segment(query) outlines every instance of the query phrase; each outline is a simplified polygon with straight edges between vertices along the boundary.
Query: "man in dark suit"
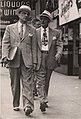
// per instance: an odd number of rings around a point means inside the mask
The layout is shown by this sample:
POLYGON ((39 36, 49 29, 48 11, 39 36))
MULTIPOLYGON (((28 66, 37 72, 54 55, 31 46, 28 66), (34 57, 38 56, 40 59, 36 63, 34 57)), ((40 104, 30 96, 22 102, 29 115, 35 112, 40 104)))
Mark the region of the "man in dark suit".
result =
POLYGON ((6 28, 2 42, 2 62, 8 65, 6 66, 9 67, 9 71, 11 80, 11 86, 13 97, 13 108, 15 111, 19 111, 20 99, 20 77, 22 80, 22 86, 23 104, 24 110, 26 115, 28 115, 32 112, 34 108, 33 93, 33 70, 36 66, 37 62, 36 51, 37 51, 36 46, 36 32, 35 28, 27 23, 31 14, 31 8, 29 6, 23 5, 18 9, 16 11, 17 16, 18 14, 19 20, 18 22, 7 26, 6 28))
POLYGON ((60 59, 62 52, 63 47, 63 43, 61 37, 61 32, 59 30, 51 28, 49 24, 50 22, 51 20, 52 22, 52 17, 50 13, 46 10, 40 15, 41 23, 41 27, 36 30, 38 42, 38 61, 37 70, 40 70, 41 64, 44 69, 45 67, 46 74, 45 87, 46 103, 48 102, 47 100, 48 94, 49 84, 51 75, 53 70, 58 66, 58 62, 60 59))

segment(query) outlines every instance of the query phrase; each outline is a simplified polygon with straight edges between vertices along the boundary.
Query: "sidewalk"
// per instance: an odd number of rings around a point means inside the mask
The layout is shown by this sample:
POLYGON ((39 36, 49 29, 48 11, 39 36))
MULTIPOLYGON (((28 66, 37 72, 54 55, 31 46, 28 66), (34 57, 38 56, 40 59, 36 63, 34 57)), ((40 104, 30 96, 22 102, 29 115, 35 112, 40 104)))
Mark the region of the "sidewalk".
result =
POLYGON ((0 81, 0 99, 1 104, 0 105, 1 111, 1 115, 2 119, 81 119, 81 80, 77 78, 79 77, 73 76, 65 76, 65 75, 54 72, 53 73, 51 79, 49 93, 49 99, 48 97, 49 103, 49 107, 45 113, 44 114, 42 113, 41 112, 39 108, 39 101, 37 98, 35 101, 35 107, 34 111, 31 115, 30 117, 25 116, 22 107, 22 96, 21 99, 21 110, 18 112, 13 111, 12 106, 12 96, 10 86, 10 81, 8 71, 8 69, 0 67, 1 68, 0 81))

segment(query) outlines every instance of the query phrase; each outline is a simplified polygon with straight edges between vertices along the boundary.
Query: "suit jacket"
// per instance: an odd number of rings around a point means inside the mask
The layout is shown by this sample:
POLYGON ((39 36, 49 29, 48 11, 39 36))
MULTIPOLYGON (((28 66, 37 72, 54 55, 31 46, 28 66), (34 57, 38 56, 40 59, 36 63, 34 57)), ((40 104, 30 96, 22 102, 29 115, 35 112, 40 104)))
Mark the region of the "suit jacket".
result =
POLYGON ((11 62, 10 60, 9 67, 19 67, 20 65, 20 57, 22 53, 22 56, 24 63, 26 67, 32 67, 33 65, 33 63, 37 63, 37 60, 36 53, 37 55, 36 50, 37 52, 36 47, 36 43, 37 45, 36 38, 36 34, 35 36, 36 31, 34 27, 30 25, 28 25, 26 26, 26 30, 24 35, 21 41, 20 39, 18 29, 18 22, 14 24, 12 24, 7 26, 6 28, 2 42, 2 60, 4 57, 8 57, 10 50, 11 49, 14 47, 17 47, 17 51, 14 53, 16 53, 14 58, 11 62))
MULTIPOLYGON (((61 37, 61 33, 60 30, 55 29, 51 29, 49 26, 49 39, 48 46, 49 50, 47 58, 45 60, 45 64, 44 64, 46 68, 54 70, 58 65, 58 63, 55 59, 55 55, 58 53, 61 55, 62 54, 63 44, 61 37)), ((38 47, 38 64, 37 68, 38 70, 41 64, 42 56, 41 49, 42 45, 41 40, 41 28, 38 28, 36 31, 37 35, 38 47)))

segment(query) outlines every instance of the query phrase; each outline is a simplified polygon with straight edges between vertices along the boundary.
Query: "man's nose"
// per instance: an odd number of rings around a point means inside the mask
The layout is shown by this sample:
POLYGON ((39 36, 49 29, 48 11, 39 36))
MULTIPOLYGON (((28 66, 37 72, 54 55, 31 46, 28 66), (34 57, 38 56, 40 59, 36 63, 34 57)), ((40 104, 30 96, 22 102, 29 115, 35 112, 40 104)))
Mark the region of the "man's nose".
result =
POLYGON ((30 15, 26 13, 25 16, 28 17, 30 15))
POLYGON ((25 14, 25 16, 28 16, 28 14, 25 14))

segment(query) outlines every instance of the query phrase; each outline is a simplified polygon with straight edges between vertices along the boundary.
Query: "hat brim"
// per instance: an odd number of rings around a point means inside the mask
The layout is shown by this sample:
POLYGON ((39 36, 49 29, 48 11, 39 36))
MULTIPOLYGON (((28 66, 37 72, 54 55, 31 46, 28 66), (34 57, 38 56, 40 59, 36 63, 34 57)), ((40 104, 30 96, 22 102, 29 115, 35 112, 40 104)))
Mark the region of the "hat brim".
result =
POLYGON ((51 22, 52 20, 52 19, 49 15, 45 14, 41 14, 40 16, 40 20, 42 17, 45 17, 49 19, 51 22))
POLYGON ((17 15, 21 13, 19 12, 25 11, 29 12, 31 16, 31 12, 32 13, 29 9, 24 8, 20 8, 16 10, 16 13, 17 15))

